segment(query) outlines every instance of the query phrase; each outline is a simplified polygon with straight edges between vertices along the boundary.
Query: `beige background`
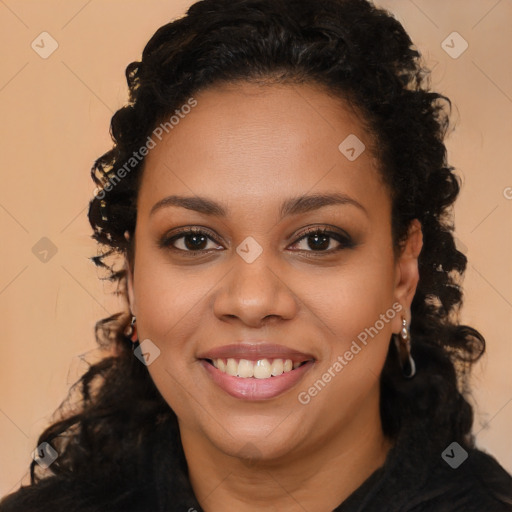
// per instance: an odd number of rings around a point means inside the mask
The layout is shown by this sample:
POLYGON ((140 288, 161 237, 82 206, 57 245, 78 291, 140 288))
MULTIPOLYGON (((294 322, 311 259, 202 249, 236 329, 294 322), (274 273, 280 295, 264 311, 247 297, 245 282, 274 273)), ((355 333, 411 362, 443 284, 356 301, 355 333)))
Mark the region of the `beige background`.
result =
MULTIPOLYGON (((90 258, 95 252, 85 210, 93 188, 88 172, 95 158, 111 147, 108 132, 110 117, 126 100, 124 69, 129 62, 138 59, 145 43, 158 27, 180 15, 194 2, 187 0, 147 1, 93 0, 0 0, 0 130, 1 152, 0 227, 2 232, 0 282, 1 344, 0 387, 0 496, 27 482, 27 471, 38 435, 84 366, 79 356, 95 349, 93 330, 94 321, 118 310, 118 302, 108 293, 112 288, 100 281, 90 258), (58 49, 45 60, 30 47, 45 30, 58 42, 58 49), (50 239, 58 251, 45 264, 31 250, 43 236, 50 239)), ((394 12, 433 68, 433 85, 454 100, 457 127, 448 140, 450 161, 464 177, 464 186, 455 211, 459 244, 470 260, 465 282, 466 296, 463 320, 479 329, 488 340, 488 354, 475 370, 473 399, 479 409, 474 426, 479 446, 493 454, 505 468, 512 472, 512 387, 510 367, 512 362, 512 192, 511 153, 512 75, 509 63, 512 46, 512 3, 505 0, 381 0, 376 3, 394 12), (454 60, 440 45, 455 30, 470 44, 467 50, 454 60)), ((454 52, 463 48, 461 39, 446 40, 454 52)))

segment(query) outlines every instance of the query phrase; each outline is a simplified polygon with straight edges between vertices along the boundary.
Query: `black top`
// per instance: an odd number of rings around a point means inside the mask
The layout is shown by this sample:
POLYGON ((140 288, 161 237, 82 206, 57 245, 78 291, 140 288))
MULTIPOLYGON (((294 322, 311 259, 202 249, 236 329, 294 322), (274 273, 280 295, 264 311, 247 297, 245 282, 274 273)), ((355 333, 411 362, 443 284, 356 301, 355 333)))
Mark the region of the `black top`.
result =
MULTIPOLYGON (((435 434, 426 441, 427 430, 418 427, 400 435, 389 452, 383 466, 377 470, 341 504, 332 512, 512 512, 512 478, 493 457, 479 450, 449 443, 439 450, 431 448, 437 443, 435 434)), ((117 479, 115 472, 107 477, 89 474, 74 478, 54 477, 46 479, 34 486, 27 486, 0 502, 0 512, 143 512, 202 511, 192 491, 186 472, 186 464, 180 444, 171 435, 167 441, 153 439, 141 465, 147 469, 138 474, 132 473, 128 481, 125 476, 117 479)))
MULTIPOLYGON (((467 457, 458 467, 452 468, 439 454, 427 461, 418 460, 411 452, 411 457, 397 457, 392 452, 388 456, 385 465, 376 471, 335 510, 335 512, 492 512, 512 512, 512 479, 493 457, 481 451, 474 449, 458 453, 456 448, 448 451, 444 458, 452 456, 452 460, 467 453, 467 457)), ((456 460, 451 464, 456 465, 460 461, 456 460)))

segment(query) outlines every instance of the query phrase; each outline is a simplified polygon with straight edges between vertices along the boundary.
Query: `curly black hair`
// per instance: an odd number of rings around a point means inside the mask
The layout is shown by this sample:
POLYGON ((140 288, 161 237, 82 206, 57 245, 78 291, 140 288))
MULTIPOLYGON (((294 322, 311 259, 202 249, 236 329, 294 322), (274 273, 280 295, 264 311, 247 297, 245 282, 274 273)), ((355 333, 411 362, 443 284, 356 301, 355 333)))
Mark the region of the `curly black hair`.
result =
MULTIPOLYGON (((403 27, 391 14, 364 0, 202 0, 192 5, 185 16, 159 28, 144 48, 141 60, 128 65, 126 72, 130 101, 112 116, 111 131, 114 147, 95 161, 91 174, 99 191, 90 202, 89 219, 101 251, 93 260, 117 286, 117 292, 126 297, 126 269, 118 264, 125 255, 133 262, 137 195, 144 167, 144 158, 136 158, 157 126, 182 108, 197 92, 222 83, 247 82, 316 85, 353 106, 376 139, 374 150, 392 201, 392 231, 395 250, 399 253, 413 218, 422 225, 423 246, 419 259, 419 282, 411 307, 412 352, 418 372, 412 380, 403 379, 392 342, 381 377, 381 415, 384 434, 395 440, 400 432, 420 426, 433 434, 427 439, 433 450, 442 449, 454 440, 466 447, 475 446, 472 434, 473 411, 468 399, 468 376, 472 364, 485 352, 485 340, 478 331, 459 322, 459 310, 462 304, 461 282, 468 260, 454 245, 452 206, 460 190, 460 181, 448 163, 444 138, 450 126, 450 100, 430 89, 429 73, 403 27)), ((127 309, 97 323, 96 336, 100 346, 113 348, 115 354, 91 366, 75 387, 81 398, 73 409, 41 433, 38 443, 49 442, 60 455, 44 474, 34 461, 31 466, 32 485, 16 498, 32 511, 41 496, 56 508, 74 502, 78 510, 112 510, 130 495, 131 510, 171 510, 162 495, 182 496, 187 503, 194 504, 175 415, 159 393, 146 368, 133 355, 132 342, 125 332, 131 318, 127 309), (144 495, 145 490, 156 487, 162 492, 160 498, 144 495), (165 482, 157 479, 161 473, 174 475, 165 482)), ((9 510, 7 498, 0 510, 9 510)))

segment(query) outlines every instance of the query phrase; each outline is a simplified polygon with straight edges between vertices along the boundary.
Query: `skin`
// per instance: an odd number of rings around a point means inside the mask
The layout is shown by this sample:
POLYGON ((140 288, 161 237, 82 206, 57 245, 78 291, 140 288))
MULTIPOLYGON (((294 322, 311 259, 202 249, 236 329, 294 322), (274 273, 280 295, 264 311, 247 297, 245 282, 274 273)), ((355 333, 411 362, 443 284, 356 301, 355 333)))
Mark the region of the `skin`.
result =
POLYGON ((139 340, 150 339, 162 352, 147 368, 162 395, 177 414, 192 485, 202 507, 207 511, 332 511, 374 471, 383 464, 392 442, 383 436, 379 413, 379 375, 383 366, 392 334, 401 330, 401 314, 397 315, 305 405, 296 396, 311 387, 350 348, 352 341, 398 302, 406 319, 410 321, 410 307, 418 281, 418 257, 422 245, 421 226, 414 220, 402 252, 395 258, 391 235, 391 201, 371 151, 372 138, 351 108, 312 85, 260 85, 244 83, 212 87, 194 96, 199 104, 148 154, 138 199, 134 268, 128 266, 128 295, 132 313, 136 315, 139 340), (296 386, 276 398, 253 402, 233 398, 214 384, 198 359, 199 354, 215 347, 260 338, 314 355, 315 363, 296 386), (334 192, 347 195, 362 205, 338 204, 279 219, 279 207, 284 200, 306 194, 334 192), (156 203, 170 194, 207 197, 221 203, 229 212, 222 218, 171 205, 150 213, 156 203), (190 238, 175 240, 174 249, 159 246, 160 239, 182 227, 205 227, 217 237, 202 244, 204 254, 194 257, 178 250, 190 249, 190 238), (348 232, 355 245, 343 246, 334 238, 328 238, 323 249, 302 237, 304 229, 311 226, 348 232), (355 161, 349 161, 337 147, 351 133, 365 143, 366 149, 355 161), (250 265, 235 250, 250 235, 264 250, 250 265), (326 255, 325 251, 342 246, 341 250, 326 255))

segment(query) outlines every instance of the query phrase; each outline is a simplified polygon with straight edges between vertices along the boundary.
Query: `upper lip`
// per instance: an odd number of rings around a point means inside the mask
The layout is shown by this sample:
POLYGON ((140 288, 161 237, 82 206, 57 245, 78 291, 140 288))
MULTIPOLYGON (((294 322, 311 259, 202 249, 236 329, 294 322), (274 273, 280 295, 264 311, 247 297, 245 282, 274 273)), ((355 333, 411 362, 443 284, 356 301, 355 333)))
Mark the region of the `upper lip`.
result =
POLYGON ((242 342, 233 344, 217 347, 204 352, 197 357, 200 359, 226 359, 230 358, 237 359, 257 360, 264 359, 290 359, 295 362, 301 362, 315 359, 312 355, 307 353, 301 352, 291 348, 277 344, 265 342, 242 342))

